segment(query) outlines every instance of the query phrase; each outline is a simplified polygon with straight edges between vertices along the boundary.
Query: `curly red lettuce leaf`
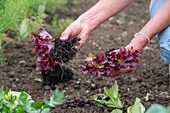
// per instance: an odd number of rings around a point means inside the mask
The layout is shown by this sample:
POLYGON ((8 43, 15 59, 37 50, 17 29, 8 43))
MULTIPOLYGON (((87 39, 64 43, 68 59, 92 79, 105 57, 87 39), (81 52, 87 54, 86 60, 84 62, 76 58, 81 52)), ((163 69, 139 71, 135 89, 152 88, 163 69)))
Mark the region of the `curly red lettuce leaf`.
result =
POLYGON ((37 60, 36 62, 37 64, 37 68, 35 69, 40 70, 46 71, 51 70, 52 70, 52 66, 55 65, 61 64, 60 63, 56 61, 53 61, 52 57, 51 59, 51 51, 55 50, 54 49, 55 44, 54 41, 54 37, 53 37, 48 33, 47 32, 42 26, 39 31, 38 35, 37 35, 33 33, 30 34, 29 39, 33 42, 35 50, 34 53, 35 51, 35 56, 37 60))
POLYGON ((113 74, 123 68, 124 69, 129 69, 131 67, 136 67, 138 64, 138 58, 141 53, 136 50, 134 52, 132 49, 127 51, 125 47, 120 47, 118 51, 116 52, 114 51, 109 54, 106 55, 104 52, 101 51, 100 50, 95 58, 91 52, 84 62, 85 64, 81 66, 80 66, 82 71, 84 74, 85 75, 92 74, 99 77, 102 76, 107 76, 114 77, 116 75, 117 77, 117 74, 113 74))

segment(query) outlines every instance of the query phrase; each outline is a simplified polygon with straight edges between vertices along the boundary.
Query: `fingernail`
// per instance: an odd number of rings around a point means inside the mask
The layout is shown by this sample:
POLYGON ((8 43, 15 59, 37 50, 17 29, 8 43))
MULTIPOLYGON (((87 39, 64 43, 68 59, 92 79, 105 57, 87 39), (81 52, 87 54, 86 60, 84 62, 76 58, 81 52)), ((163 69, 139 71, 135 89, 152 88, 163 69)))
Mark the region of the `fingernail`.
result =
POLYGON ((67 38, 65 37, 60 37, 61 40, 65 40, 67 38))

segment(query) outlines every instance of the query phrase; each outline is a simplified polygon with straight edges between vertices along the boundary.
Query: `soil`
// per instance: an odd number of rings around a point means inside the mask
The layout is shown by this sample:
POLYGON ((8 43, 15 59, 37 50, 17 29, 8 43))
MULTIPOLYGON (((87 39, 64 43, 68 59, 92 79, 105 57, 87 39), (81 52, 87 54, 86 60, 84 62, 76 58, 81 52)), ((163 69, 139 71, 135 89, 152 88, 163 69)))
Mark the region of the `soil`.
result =
MULTIPOLYGON (((168 65, 163 61, 159 55, 159 47, 157 38, 153 38, 150 44, 147 44, 143 51, 142 55, 139 60, 140 62, 138 66, 134 72, 130 74, 120 76, 115 78, 111 78, 90 76, 84 76, 80 69, 80 65, 82 65, 84 60, 87 56, 89 52, 96 54, 98 50, 106 51, 112 48, 118 49, 121 46, 126 46, 130 41, 133 37, 133 34, 139 31, 146 23, 149 19, 148 9, 149 5, 148 1, 144 0, 134 0, 124 11, 117 15, 112 18, 114 20, 108 20, 102 24, 91 33, 86 43, 72 60, 65 64, 65 68, 66 67, 72 70, 74 74, 71 80, 53 85, 53 87, 47 85, 43 85, 43 83, 35 81, 34 78, 42 78, 40 71, 36 71, 36 66, 33 46, 30 41, 26 42, 16 42, 9 45, 4 49, 4 58, 6 58, 6 63, 0 65, 0 86, 4 86, 5 89, 10 89, 16 91, 24 91, 28 93, 36 100, 42 100, 49 97, 53 92, 57 88, 65 92, 65 103, 62 105, 52 109, 52 113, 107 113, 112 112, 113 108, 100 107, 91 99, 94 94, 103 93, 103 88, 106 87, 111 88, 116 80, 119 86, 120 98, 123 103, 124 101, 124 113, 126 113, 125 109, 130 106, 134 103, 136 97, 140 98, 143 105, 147 108, 152 104, 156 103, 168 106, 170 101, 169 74, 169 70, 168 65), (144 99, 149 91, 151 94, 148 100, 144 99)), ((81 14, 95 4, 99 0, 80 0, 79 4, 68 4, 69 11, 63 13, 63 18, 71 18, 75 19, 81 14)))
POLYGON ((53 54, 52 52, 53 56, 52 54, 53 59, 59 62, 66 63, 70 60, 73 59, 73 58, 76 54, 78 50, 74 47, 80 45, 79 41, 82 39, 75 37, 71 38, 67 39, 69 40, 61 41, 58 37, 55 41, 55 46, 53 54))
POLYGON ((57 65, 59 66, 55 66, 54 69, 55 70, 49 71, 45 71, 47 72, 42 71, 42 77, 43 81, 42 79, 43 85, 48 85, 52 87, 56 84, 60 82, 66 82, 70 80, 74 74, 71 69, 67 68, 63 67, 65 66, 57 65))

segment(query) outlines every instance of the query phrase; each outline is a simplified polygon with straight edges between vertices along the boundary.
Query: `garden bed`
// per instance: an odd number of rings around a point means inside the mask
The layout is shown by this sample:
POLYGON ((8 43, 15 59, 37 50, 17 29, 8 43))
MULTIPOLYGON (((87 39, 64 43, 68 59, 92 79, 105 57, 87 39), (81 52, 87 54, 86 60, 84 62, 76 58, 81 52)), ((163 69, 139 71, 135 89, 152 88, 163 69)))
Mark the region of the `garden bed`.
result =
MULTIPOLYGON (((53 109, 52 110, 53 113, 86 113, 111 112, 113 108, 100 107, 91 100, 92 96, 99 93, 103 93, 103 88, 106 87, 110 88, 116 80, 118 84, 120 89, 121 101, 124 102, 124 110, 130 106, 134 103, 136 97, 140 98, 143 105, 147 108, 154 103, 158 103, 167 106, 170 101, 169 76, 168 65, 161 59, 159 55, 159 50, 158 41, 155 37, 151 42, 151 43, 144 48, 142 55, 140 58, 140 62, 136 70, 132 74, 120 76, 121 77, 112 78, 88 76, 84 76, 80 69, 80 65, 82 65, 84 60, 87 56, 89 52, 96 54, 98 50, 106 51, 111 48, 118 48, 121 46, 126 46, 130 41, 133 37, 133 34, 139 31, 145 24, 149 20, 148 7, 148 2, 143 0, 136 0, 126 9, 121 13, 113 18, 113 20, 109 20, 102 24, 90 34, 90 36, 83 48, 79 51, 75 58, 64 65, 73 70, 74 74, 71 80, 67 82, 62 82, 52 86, 48 86, 34 80, 36 78, 41 78, 41 72, 35 70, 36 66, 34 54, 34 49, 30 41, 28 42, 16 42, 9 45, 4 49, 4 58, 6 58, 6 64, 0 64, 0 86, 4 86, 5 89, 10 89, 16 91, 24 91, 31 95, 35 100, 41 100, 50 96, 53 92, 55 88, 57 88, 65 92, 65 100, 66 100, 64 104, 53 109), (150 92, 151 94, 147 102, 144 97, 150 92)), ((70 11, 62 13, 64 18, 71 18, 76 19, 80 14, 84 12, 94 4, 98 1, 96 0, 93 1, 89 0, 81 0, 77 5, 69 4, 68 6, 70 11)))

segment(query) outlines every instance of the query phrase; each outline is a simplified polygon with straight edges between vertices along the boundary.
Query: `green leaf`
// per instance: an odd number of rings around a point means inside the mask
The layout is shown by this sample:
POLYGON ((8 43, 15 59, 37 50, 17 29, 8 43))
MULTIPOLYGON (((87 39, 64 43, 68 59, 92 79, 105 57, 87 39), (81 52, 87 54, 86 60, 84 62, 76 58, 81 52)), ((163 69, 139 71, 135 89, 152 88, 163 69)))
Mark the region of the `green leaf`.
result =
POLYGON ((73 0, 72 3, 75 4, 79 3, 79 0, 73 0))
POLYGON ((102 99, 102 100, 104 100, 107 96, 104 94, 97 94, 93 96, 93 99, 96 101, 98 101, 102 99), (101 98, 101 99, 97 99, 100 98, 101 98))
POLYGON ((170 113, 170 104, 167 108, 167 113, 170 113))
POLYGON ((106 106, 109 107, 118 108, 122 108, 122 107, 119 102, 120 100, 116 102, 111 100, 111 99, 107 101, 106 106), (116 103, 116 104, 115 105, 115 103, 116 103))
POLYGON ((41 82, 43 81, 39 78, 35 78, 34 80, 40 82, 41 82))
POLYGON ((5 94, 3 90, 3 86, 1 86, 0 91, 0 104, 2 100, 5 96, 5 94))
POLYGON ((9 113, 7 112, 11 113, 12 111, 6 104, 5 102, 3 105, 3 108, 1 112, 4 113, 9 113))
POLYGON ((168 110, 167 109, 161 105, 157 104, 154 104, 150 106, 146 112, 147 113, 170 113, 166 111, 168 110))
POLYGON ((55 107, 55 103, 54 105, 51 101, 47 101, 47 99, 45 102, 48 106, 55 107))
POLYGON ((92 61, 93 60, 95 56, 90 52, 88 56, 89 57, 86 57, 85 61, 92 61))
POLYGON ((96 67, 100 68, 104 68, 104 65, 102 64, 100 64, 96 67))
POLYGON ((108 97, 104 94, 97 94, 93 96, 93 98, 97 103, 99 106, 107 105, 105 106, 109 107, 118 107, 114 105, 111 99, 107 100, 104 100, 108 97))
POLYGON ((60 91, 57 89, 56 89, 54 93, 50 98, 50 101, 45 101, 46 104, 53 107, 56 105, 60 105, 64 103, 65 99, 64 101, 64 92, 60 91))
POLYGON ((122 108, 123 107, 123 103, 121 102, 119 98, 118 91, 119 91, 117 83, 115 82, 114 86, 112 88, 111 87, 109 91, 109 89, 105 87, 104 90, 105 94, 109 97, 110 97, 111 101, 112 99, 113 106, 116 106, 118 108, 122 108))
POLYGON ((115 18, 113 17, 111 17, 107 20, 111 21, 115 18))
POLYGON ((50 113, 50 108, 46 108, 42 110, 41 113, 50 113))
POLYGON ((104 105, 108 107, 111 107, 116 108, 114 107, 120 108, 119 103, 120 105, 119 101, 115 101, 114 102, 110 99, 108 100, 104 100, 108 97, 104 94, 96 94, 98 95, 94 95, 93 98, 97 103, 100 107, 101 106, 104 105), (118 104, 116 103, 118 102, 118 104))
POLYGON ((16 113, 25 113, 24 109, 20 107, 18 107, 16 113))
POLYGON ((114 85, 111 89, 110 87, 110 93, 115 97, 113 98, 118 98, 118 90, 119 92, 118 86, 116 81, 114 85))
POLYGON ((37 109, 41 109, 43 104, 43 102, 41 101, 37 101, 33 103, 32 103, 31 107, 35 108, 37 111, 37 109))
POLYGON ((105 87, 104 86, 104 90, 105 94, 98 94, 93 96, 93 98, 99 106, 104 105, 108 107, 118 108, 122 108, 123 107, 123 103, 120 101, 118 91, 119 91, 118 86, 116 81, 113 87, 109 89, 105 87))
POLYGON ((20 93, 18 104, 21 106, 23 106, 21 107, 25 109, 26 105, 26 101, 29 100, 29 95, 26 93, 21 91, 21 95, 20 93))
POLYGON ((138 99, 137 97, 133 106, 128 107, 127 112, 128 113, 144 113, 145 112, 145 108, 140 101, 139 97, 138 99))
POLYGON ((0 106, 0 112, 3 108, 3 105, 1 103, 0 106))
POLYGON ((42 107, 45 108, 50 108, 52 107, 46 104, 42 107))
POLYGON ((21 99, 21 98, 25 98, 23 97, 27 95, 28 96, 27 100, 28 100, 32 99, 30 95, 28 93, 24 92, 19 92, 13 91, 9 91, 8 94, 12 94, 13 96, 17 96, 16 97, 21 99), (20 97, 20 96, 21 96, 22 97, 20 97))
POLYGON ((27 30, 29 25, 28 19, 25 18, 24 20, 23 18, 23 22, 22 20, 21 24, 19 32, 20 30, 20 36, 26 37, 30 34, 26 31, 29 31, 27 30))
POLYGON ((3 10, 5 9, 6 1, 7 0, 1 0, 0 5, 0 10, 4 9, 3 10))
POLYGON ((114 111, 113 109, 111 113, 123 113, 122 110, 118 109, 114 109, 114 111))
POLYGON ((16 96, 12 96, 12 94, 9 99, 9 102, 12 104, 11 107, 13 104, 17 105, 17 103, 15 104, 15 101, 17 101, 17 97, 16 96))
POLYGON ((36 109, 30 106, 36 101, 32 100, 30 100, 26 102, 26 110, 25 108, 26 112, 31 113, 35 113, 36 109))

